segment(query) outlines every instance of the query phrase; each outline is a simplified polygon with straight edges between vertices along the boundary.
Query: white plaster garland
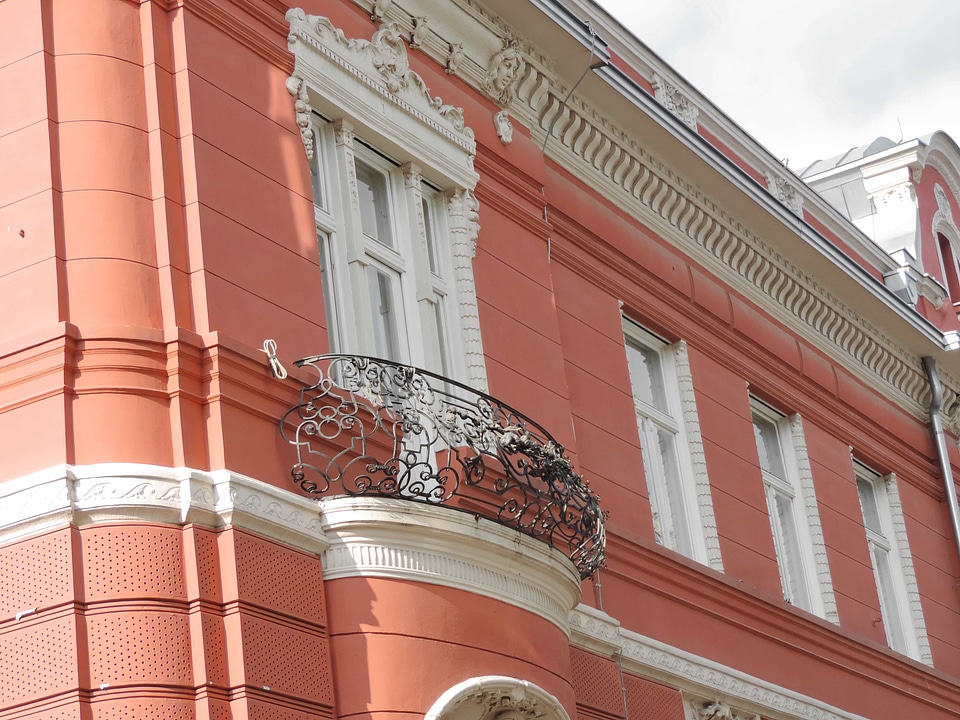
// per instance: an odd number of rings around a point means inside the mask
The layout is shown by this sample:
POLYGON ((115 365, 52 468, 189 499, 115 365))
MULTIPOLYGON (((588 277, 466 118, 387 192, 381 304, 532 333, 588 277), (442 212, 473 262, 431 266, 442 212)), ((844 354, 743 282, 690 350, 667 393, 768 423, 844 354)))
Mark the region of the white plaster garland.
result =
POLYGON ((324 578, 330 580, 347 577, 368 576, 410 580, 447 586, 486 596, 530 611, 552 622, 568 634, 568 613, 580 599, 580 581, 574 566, 563 554, 544 543, 488 520, 445 508, 385 498, 361 496, 326 498, 321 501, 323 528, 330 546, 324 556, 324 578))
POLYGON ((678 649, 656 640, 622 628, 617 620, 596 609, 581 604, 570 615, 571 645, 621 660, 625 671, 652 678, 681 689, 684 693, 706 698, 726 698, 744 711, 756 713, 775 720, 868 720, 862 716, 851 713, 705 658, 678 649))
POLYGON ((947 196, 946 192, 940 184, 935 184, 934 189, 934 193, 938 208, 933 217, 931 226, 933 237, 936 237, 937 233, 942 233, 946 235, 951 242, 960 244, 960 233, 954 220, 952 212, 952 208, 947 196))

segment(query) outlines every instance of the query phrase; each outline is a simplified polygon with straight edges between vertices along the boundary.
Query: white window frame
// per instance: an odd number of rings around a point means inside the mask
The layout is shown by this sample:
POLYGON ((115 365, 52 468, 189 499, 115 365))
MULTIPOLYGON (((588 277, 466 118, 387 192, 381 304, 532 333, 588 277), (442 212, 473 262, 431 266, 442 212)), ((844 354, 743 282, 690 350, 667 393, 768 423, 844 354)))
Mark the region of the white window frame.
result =
POLYGON ((784 473, 783 478, 761 466, 766 501, 783 593, 785 601, 799 608, 836 622, 838 618, 829 573, 816 499, 802 432, 802 422, 799 415, 785 415, 752 395, 750 403, 758 454, 762 440, 757 429, 757 418, 771 424, 775 430, 784 473), (797 547, 792 550, 787 545, 785 528, 779 514, 776 500, 778 494, 790 501, 788 521, 793 524, 797 547), (796 575, 804 587, 795 587, 791 575, 796 575))
POLYGON ((671 344, 624 316, 622 320, 626 353, 631 345, 654 353, 658 359, 663 380, 666 408, 658 408, 633 395, 644 469, 658 543, 718 570, 723 569, 701 436, 687 354, 686 344, 681 341, 671 344), (658 430, 666 431, 674 436, 674 460, 677 470, 676 486, 670 486, 663 468, 657 435, 658 430), (661 518, 657 508, 670 507, 670 513, 661 518), (681 525, 685 532, 678 538, 681 525))
POLYGON ((887 644, 895 651, 931 665, 932 659, 918 592, 911 554, 909 549, 895 474, 884 476, 854 458, 853 463, 865 534, 876 586, 887 644), (879 528, 869 528, 860 483, 871 486, 878 511, 879 528), (885 591, 881 568, 877 565, 874 555, 875 550, 883 552, 890 577, 885 591))
POLYGON ((409 68, 404 41, 397 25, 385 22, 370 40, 349 39, 327 19, 295 8, 287 13, 295 69, 286 86, 294 97, 296 117, 314 178, 323 185, 314 194, 317 226, 332 351, 376 355, 367 268, 378 267, 391 273, 403 313, 399 361, 426 367, 486 391, 486 378, 472 265, 479 228, 477 203, 473 191, 479 178, 472 166, 476 149, 473 131, 464 125, 462 110, 444 104, 431 94, 423 80, 409 68), (361 230, 355 158, 387 174, 396 253, 364 236, 361 230), (436 249, 434 273, 427 252, 427 221, 431 222, 436 249), (428 201, 430 218, 424 218, 423 200, 428 201))

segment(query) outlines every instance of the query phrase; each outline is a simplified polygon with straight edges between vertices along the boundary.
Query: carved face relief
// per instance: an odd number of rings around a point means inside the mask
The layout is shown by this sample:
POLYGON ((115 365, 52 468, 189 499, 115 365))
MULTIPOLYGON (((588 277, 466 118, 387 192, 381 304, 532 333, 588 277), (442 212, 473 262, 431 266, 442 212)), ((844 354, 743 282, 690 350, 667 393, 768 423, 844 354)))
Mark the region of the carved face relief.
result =
POLYGON ((484 82, 484 89, 496 100, 502 105, 506 105, 513 101, 515 92, 514 85, 520 76, 525 64, 521 51, 512 43, 492 57, 488 73, 484 82))

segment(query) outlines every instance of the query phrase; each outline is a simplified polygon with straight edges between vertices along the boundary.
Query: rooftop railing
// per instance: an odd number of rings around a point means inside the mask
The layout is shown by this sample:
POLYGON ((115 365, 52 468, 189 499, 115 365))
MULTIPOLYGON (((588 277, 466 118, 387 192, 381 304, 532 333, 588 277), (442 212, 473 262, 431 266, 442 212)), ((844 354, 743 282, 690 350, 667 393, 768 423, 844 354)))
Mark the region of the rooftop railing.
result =
POLYGON ((594 574, 604 559, 604 529, 599 500, 573 468, 561 445, 539 424, 499 400, 431 372, 380 359, 345 355, 320 355, 297 361, 295 365, 311 367, 319 376, 317 382, 301 390, 300 403, 286 413, 281 423, 281 435, 297 449, 297 461, 290 470, 294 479, 306 492, 329 495, 376 495, 436 505, 476 514, 545 542, 568 555, 583 579, 594 574))

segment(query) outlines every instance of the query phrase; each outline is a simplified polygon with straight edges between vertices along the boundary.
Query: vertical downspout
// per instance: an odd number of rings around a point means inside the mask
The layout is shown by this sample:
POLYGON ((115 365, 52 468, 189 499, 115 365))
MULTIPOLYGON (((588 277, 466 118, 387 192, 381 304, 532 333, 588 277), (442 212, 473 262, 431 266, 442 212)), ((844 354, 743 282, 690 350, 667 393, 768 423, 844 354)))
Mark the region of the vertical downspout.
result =
POLYGON ((934 358, 930 356, 923 356, 922 361, 930 384, 932 395, 929 411, 930 420, 949 507, 953 532, 958 554, 960 558, 960 509, 958 502, 943 424, 941 412, 941 407, 943 396, 942 385, 938 375, 934 358))

